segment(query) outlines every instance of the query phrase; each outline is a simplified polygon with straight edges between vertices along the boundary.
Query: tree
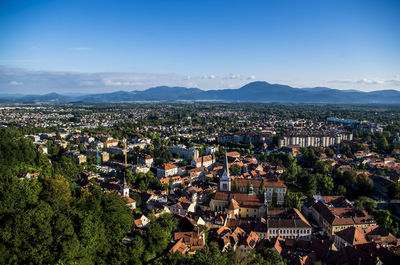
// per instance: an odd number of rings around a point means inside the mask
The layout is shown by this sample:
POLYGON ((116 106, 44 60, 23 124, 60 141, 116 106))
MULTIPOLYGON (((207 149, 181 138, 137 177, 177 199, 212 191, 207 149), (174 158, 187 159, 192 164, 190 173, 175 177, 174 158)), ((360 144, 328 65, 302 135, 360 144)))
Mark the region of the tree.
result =
POLYGON ((282 256, 277 253, 278 252, 271 250, 273 249, 265 248, 260 248, 259 252, 266 262, 262 264, 273 265, 284 265, 285 263, 282 256))
POLYGON ((331 170, 332 166, 327 161, 323 161, 319 160, 315 165, 314 168, 316 171, 317 172, 323 174, 328 174, 331 170))
POLYGON ((130 258, 132 264, 142 264, 142 256, 144 252, 145 248, 145 246, 141 237, 139 236, 135 236, 131 243, 130 248, 129 254, 130 258))
POLYGON ((297 164, 297 159, 294 159, 290 154, 289 156, 289 161, 290 161, 285 171, 284 176, 286 180, 287 181, 292 182, 296 180, 297 176, 301 171, 301 167, 297 164))
POLYGON ((380 153, 385 153, 387 152, 389 148, 389 144, 386 138, 386 137, 382 136, 384 137, 379 138, 377 144, 377 151, 380 153))
POLYGON ((278 198, 277 199, 278 195, 276 189, 273 190, 273 191, 271 203, 272 203, 272 206, 277 206, 277 202, 278 198))
POLYGON ((79 143, 78 145, 78 149, 80 153, 84 153, 86 149, 84 144, 83 143, 79 143))
POLYGON ((362 210, 366 210, 369 214, 370 213, 376 209, 377 203, 374 199, 368 197, 362 196, 355 201, 355 206, 360 209, 362 210))
POLYGON ((348 170, 343 173, 341 179, 341 183, 343 183, 346 187, 350 187, 351 186, 356 182, 356 177, 357 179, 356 173, 352 170, 348 170))
POLYGON ((232 189, 233 192, 238 192, 239 191, 239 187, 238 184, 237 179, 234 179, 232 189))
POLYGON ((132 170, 127 168, 125 169, 123 169, 123 174, 125 177, 127 183, 130 184, 135 184, 136 180, 136 178, 135 174, 133 174, 132 170))
POLYGON ((240 175, 242 171, 240 166, 237 164, 233 164, 230 168, 231 173, 234 175, 240 175))
POLYGON ((318 189, 323 193, 325 194, 329 194, 332 190, 334 186, 333 179, 327 175, 316 174, 317 181, 318 185, 318 189))
POLYGON ((62 209, 68 208, 72 200, 71 190, 68 181, 60 175, 56 175, 53 177, 45 177, 42 179, 43 189, 40 195, 41 199, 48 202, 56 207, 60 207, 62 209))
POLYGON ((177 225, 177 221, 172 215, 168 214, 163 214, 156 220, 152 221, 150 226, 147 232, 149 244, 148 248, 148 252, 145 259, 146 262, 153 258, 158 254, 163 252, 167 247, 172 238, 171 235, 172 231, 176 229, 177 225))
POLYGON ((285 203, 285 207, 292 208, 300 209, 300 198, 299 193, 292 192, 288 191, 286 194, 285 203))
POLYGON ((168 189, 169 191, 173 189, 173 180, 171 177, 169 180, 168 189))
POLYGON ((346 187, 342 185, 338 185, 336 191, 337 194, 340 195, 345 196, 347 191, 346 187))
POLYGON ((371 190, 373 186, 371 181, 370 178, 363 174, 359 175, 358 175, 356 179, 356 184, 358 189, 360 193, 360 194, 367 195, 371 190))
POLYGON ((381 209, 376 210, 372 211, 372 214, 375 219, 377 223, 386 229, 388 229, 390 228, 392 224, 392 220, 390 217, 391 215, 389 211, 387 210, 381 209))
POLYGON ((261 185, 259 191, 260 194, 264 194, 265 192, 265 186, 263 181, 262 180, 261 185))
POLYGON ((305 192, 306 196, 312 196, 316 194, 317 190, 317 180, 314 174, 309 174, 306 170, 302 171, 300 175, 299 174, 298 183, 302 188, 305 192))
POLYGON ((400 182, 396 182, 389 185, 388 190, 388 195, 390 199, 395 200, 399 200, 400 198, 400 182))

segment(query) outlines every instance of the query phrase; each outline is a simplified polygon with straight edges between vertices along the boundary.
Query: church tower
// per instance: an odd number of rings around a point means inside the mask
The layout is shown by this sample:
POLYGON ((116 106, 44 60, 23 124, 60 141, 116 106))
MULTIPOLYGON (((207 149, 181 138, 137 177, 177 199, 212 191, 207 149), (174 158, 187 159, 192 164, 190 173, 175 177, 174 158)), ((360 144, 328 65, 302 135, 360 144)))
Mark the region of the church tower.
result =
POLYGON ((128 196, 129 198, 129 186, 127 185, 125 177, 124 178, 124 182, 121 188, 121 196, 128 196))
POLYGON ((221 177, 220 182, 220 191, 231 191, 231 178, 229 172, 229 168, 227 154, 225 151, 224 169, 224 171, 221 177))

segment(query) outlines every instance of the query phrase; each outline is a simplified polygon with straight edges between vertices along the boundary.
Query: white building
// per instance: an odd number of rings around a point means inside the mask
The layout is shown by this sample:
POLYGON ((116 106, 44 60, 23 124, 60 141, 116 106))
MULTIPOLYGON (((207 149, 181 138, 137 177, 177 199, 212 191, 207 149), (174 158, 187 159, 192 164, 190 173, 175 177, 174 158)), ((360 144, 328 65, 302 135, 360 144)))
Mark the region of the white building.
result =
POLYGON ((192 160, 191 163, 191 165, 197 167, 195 168, 203 167, 203 166, 207 168, 213 164, 215 162, 212 155, 206 155, 208 156, 203 156, 192 160))
POLYGON ((163 178, 173 176, 177 174, 178 174, 178 168, 176 165, 172 164, 166 164, 159 167, 157 169, 157 177, 159 178, 163 178))

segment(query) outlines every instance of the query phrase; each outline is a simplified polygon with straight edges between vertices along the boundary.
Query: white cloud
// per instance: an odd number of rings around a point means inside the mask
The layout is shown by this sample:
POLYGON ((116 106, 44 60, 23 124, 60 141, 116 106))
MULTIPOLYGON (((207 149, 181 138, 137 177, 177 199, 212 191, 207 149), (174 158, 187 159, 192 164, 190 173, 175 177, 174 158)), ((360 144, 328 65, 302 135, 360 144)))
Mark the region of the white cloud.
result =
POLYGON ((136 84, 134 82, 118 80, 104 79, 103 81, 104 85, 109 86, 131 86, 136 84))
POLYGON ((203 79, 215 79, 218 77, 216 75, 212 74, 210 75, 204 75, 200 78, 203 79))
POLYGON ((327 83, 338 84, 353 84, 358 85, 356 84, 363 85, 393 85, 397 86, 400 85, 400 80, 397 76, 393 79, 385 79, 369 78, 365 78, 353 80, 346 79, 344 80, 331 80, 327 81, 327 83))
POLYGON ((14 81, 10 81, 9 84, 12 85, 22 85, 23 83, 22 82, 14 81))
POLYGON ((355 81, 358 83, 361 84, 384 84, 385 82, 385 80, 378 79, 374 79, 364 78, 360 80, 355 81))
POLYGON ((254 80, 256 78, 255 75, 251 75, 246 79, 250 80, 254 80))
POLYGON ((237 74, 231 74, 227 77, 230 79, 241 79, 241 75, 237 74))

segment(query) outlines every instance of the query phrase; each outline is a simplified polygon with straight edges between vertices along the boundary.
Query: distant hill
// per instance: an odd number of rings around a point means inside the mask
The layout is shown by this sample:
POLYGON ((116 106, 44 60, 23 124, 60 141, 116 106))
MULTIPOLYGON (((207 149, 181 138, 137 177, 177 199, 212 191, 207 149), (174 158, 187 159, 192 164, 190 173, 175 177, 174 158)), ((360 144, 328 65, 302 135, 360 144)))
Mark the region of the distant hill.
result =
POLYGON ((52 103, 83 102, 92 103, 123 102, 146 101, 181 101, 185 100, 194 101, 217 101, 240 102, 275 102, 298 103, 326 103, 363 104, 367 103, 400 104, 400 92, 395 90, 387 90, 368 92, 364 92, 356 90, 340 90, 324 87, 302 88, 295 88, 290 86, 279 84, 272 84, 262 81, 257 81, 249 83, 238 89, 202 90, 197 88, 175 87, 161 86, 157 87, 153 87, 143 91, 121 91, 108 93, 74 96, 67 96, 54 93, 43 95, 5 96, 0 95, 0 102, 5 103, 14 103, 47 102, 52 103))

